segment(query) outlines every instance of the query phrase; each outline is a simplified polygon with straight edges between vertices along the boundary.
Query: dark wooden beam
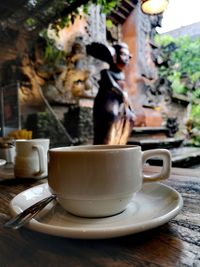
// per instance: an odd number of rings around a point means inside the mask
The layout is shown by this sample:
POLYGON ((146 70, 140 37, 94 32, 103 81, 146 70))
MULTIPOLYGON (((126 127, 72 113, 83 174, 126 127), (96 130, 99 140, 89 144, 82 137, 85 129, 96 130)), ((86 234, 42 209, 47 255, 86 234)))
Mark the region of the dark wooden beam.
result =
POLYGON ((116 20, 118 24, 123 24, 127 18, 134 9, 138 1, 139 0, 121 0, 120 2, 115 9, 113 9, 111 13, 108 16, 108 18, 112 20, 112 21, 116 23, 116 20))

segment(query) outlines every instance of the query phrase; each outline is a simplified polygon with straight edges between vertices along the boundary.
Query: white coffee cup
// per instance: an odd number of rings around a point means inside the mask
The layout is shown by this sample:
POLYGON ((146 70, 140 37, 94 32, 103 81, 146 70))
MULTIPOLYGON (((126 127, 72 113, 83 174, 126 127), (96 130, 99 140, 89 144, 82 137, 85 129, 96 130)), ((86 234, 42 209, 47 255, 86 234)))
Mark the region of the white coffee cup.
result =
POLYGON ((27 140, 23 139, 19 139, 17 140, 16 141, 16 153, 14 165, 14 173, 15 177, 22 178, 42 178, 46 177, 48 173, 48 169, 47 167, 48 165, 47 158, 49 146, 49 139, 31 139, 27 140))
POLYGON ((54 148, 49 150, 48 178, 48 182, 51 192, 57 195, 58 201, 64 209, 73 214, 84 217, 101 217, 113 215, 122 212, 126 207, 133 197, 133 194, 141 190, 143 182, 151 182, 163 180, 169 177, 171 168, 171 156, 169 151, 165 149, 155 149, 142 152, 140 146, 122 145, 113 146, 109 145, 89 145, 87 146, 81 146, 54 148), (148 158, 157 157, 163 159, 163 165, 160 173, 153 174, 148 176, 143 173, 143 165, 148 158))
POLYGON ((7 163, 14 163, 15 155, 15 146, 10 146, 12 147, 4 147, 0 148, 0 157, 1 159, 5 159, 7 163))

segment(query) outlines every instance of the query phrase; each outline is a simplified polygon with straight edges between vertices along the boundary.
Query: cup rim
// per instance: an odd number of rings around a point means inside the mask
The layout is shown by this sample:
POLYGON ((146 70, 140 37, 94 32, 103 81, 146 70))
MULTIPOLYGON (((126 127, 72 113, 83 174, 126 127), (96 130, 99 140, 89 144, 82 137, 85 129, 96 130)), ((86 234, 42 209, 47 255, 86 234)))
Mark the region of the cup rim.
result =
POLYGON ((50 141, 50 139, 46 138, 35 138, 33 139, 17 139, 14 141, 20 143, 31 142, 46 141, 50 141))
POLYGON ((50 148, 49 151, 51 153, 78 153, 76 152, 80 153, 85 152, 83 153, 92 152, 108 152, 119 151, 136 150, 140 149, 141 151, 141 147, 138 145, 81 145, 79 146, 66 146, 62 147, 50 148))

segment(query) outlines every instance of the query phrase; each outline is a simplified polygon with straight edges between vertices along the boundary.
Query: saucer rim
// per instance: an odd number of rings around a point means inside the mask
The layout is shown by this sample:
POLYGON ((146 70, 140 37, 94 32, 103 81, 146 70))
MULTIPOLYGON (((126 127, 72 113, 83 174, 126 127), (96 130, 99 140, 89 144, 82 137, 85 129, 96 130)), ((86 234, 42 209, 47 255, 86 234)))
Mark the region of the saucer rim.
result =
MULTIPOLYGON (((174 202, 173 206, 170 211, 160 216, 158 216, 152 219, 140 221, 140 222, 127 225, 123 226, 123 225, 105 228, 104 229, 100 228, 95 228, 97 229, 92 228, 85 230, 75 227, 67 227, 61 226, 51 225, 47 223, 42 223, 36 220, 38 219, 33 219, 28 223, 24 226, 27 228, 34 231, 50 235, 68 238, 81 239, 105 239, 119 237, 134 234, 152 229, 162 225, 166 223, 173 218, 179 213, 183 206, 183 201, 182 197, 180 193, 170 186, 159 182, 155 182, 150 185, 153 185, 163 187, 173 193, 174 197, 174 202)), ((12 215, 15 216, 19 213, 20 205, 16 208, 16 204, 14 205, 16 199, 19 195, 23 194, 27 191, 32 190, 37 187, 45 187, 49 194, 45 196, 51 195, 51 194, 48 188, 48 183, 44 183, 39 185, 38 185, 25 190, 20 193, 13 198, 10 203, 9 208, 12 215)), ((84 220, 84 218, 80 218, 80 220, 84 220)), ((118 214, 114 216, 119 216, 118 214)))

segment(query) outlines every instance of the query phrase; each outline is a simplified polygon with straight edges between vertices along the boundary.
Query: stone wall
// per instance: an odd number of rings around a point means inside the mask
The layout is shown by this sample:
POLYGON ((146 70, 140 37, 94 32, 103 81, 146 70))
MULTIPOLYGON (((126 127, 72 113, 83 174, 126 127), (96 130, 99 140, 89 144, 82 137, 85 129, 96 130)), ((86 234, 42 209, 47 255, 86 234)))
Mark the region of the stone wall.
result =
MULTIPOLYGON (((57 112, 53 111, 60 109, 59 102, 57 107, 51 105, 51 102, 45 94, 44 85, 49 74, 43 71, 44 64, 42 64, 41 58, 37 58, 37 62, 34 62, 38 53, 34 50, 36 38, 34 32, 32 38, 27 32, 20 30, 19 25, 12 29, 5 25, 5 29, 1 28, 0 35, 0 44, 1 48, 0 53, 0 86, 16 83, 20 80, 19 93, 19 100, 21 115, 22 128, 26 127, 30 128, 31 126, 30 119, 38 118, 34 120, 35 129, 32 127, 34 137, 41 137, 51 129, 52 122, 49 119, 50 114, 55 125, 55 118, 61 122, 66 128, 66 132, 63 132, 61 125, 57 125, 55 128, 61 136, 65 136, 69 124, 69 130, 72 131, 72 125, 74 125, 74 131, 77 131, 77 135, 72 132, 72 144, 75 138, 75 142, 81 143, 87 139, 86 136, 90 138, 92 134, 92 105, 90 102, 90 107, 87 107, 87 99, 82 98, 82 103, 80 109, 76 109, 77 112, 73 113, 70 108, 66 108, 65 112, 61 111, 57 112), (49 128, 45 129, 44 122, 41 130, 40 126, 41 114, 47 114, 46 120, 49 122, 49 128), (69 114, 72 116, 71 119, 71 123, 69 123, 69 114), (38 61, 42 65, 38 69, 38 61), (66 124, 65 117, 68 119, 66 124), (70 112, 67 115, 67 110, 70 112)), ((64 29, 61 34, 63 38, 57 46, 66 46, 63 48, 68 49, 78 35, 83 37, 84 42, 88 43, 92 41, 106 41, 105 15, 100 15, 100 7, 90 6, 90 15, 86 20, 84 17, 72 26, 72 28, 64 29)), ((97 88, 92 91, 92 97, 94 98, 97 88)), ((78 98, 76 98, 71 103, 79 103, 78 98)), ((55 75, 58 70, 56 70, 53 75, 55 75)), ((55 103, 57 99, 53 97, 55 103)), ((4 24, 0 24, 2 28, 4 24)), ((68 140, 65 144, 69 144, 68 140)), ((95 87, 97 83, 95 80, 95 87)))
POLYGON ((68 131, 68 132, 73 139, 75 144, 82 144, 90 142, 93 138, 93 117, 92 108, 88 107, 82 107, 78 105, 72 105, 68 107, 68 111, 64 114, 64 125, 68 131))

